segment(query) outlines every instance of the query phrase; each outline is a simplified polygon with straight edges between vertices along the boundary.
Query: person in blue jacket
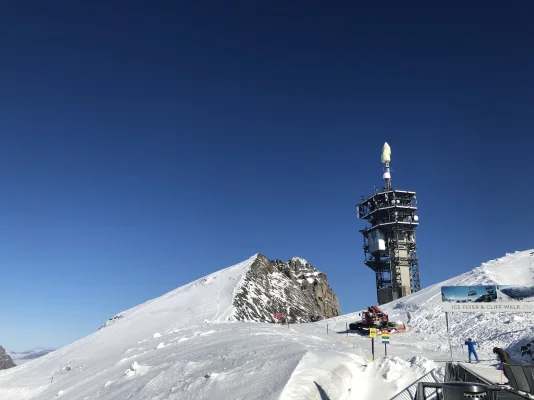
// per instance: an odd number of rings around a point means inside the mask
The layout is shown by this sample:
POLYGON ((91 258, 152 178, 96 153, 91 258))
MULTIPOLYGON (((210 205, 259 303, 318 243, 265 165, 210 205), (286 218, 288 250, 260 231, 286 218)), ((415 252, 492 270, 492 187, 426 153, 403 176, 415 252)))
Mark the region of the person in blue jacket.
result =
POLYGON ((473 354, 477 362, 479 362, 479 360, 476 352, 475 347, 477 344, 477 342, 471 340, 473 339, 470 338, 469 337, 465 343, 465 345, 468 347, 468 351, 469 363, 471 363, 471 357, 473 354))

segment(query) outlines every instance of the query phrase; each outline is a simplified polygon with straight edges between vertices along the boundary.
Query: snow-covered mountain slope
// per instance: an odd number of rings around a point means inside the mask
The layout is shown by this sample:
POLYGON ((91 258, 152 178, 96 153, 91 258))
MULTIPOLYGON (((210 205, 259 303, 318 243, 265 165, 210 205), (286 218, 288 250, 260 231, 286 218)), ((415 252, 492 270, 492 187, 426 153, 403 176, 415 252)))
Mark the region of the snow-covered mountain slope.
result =
POLYGON ((233 302, 235 293, 247 271, 256 259, 257 254, 245 261, 212 274, 176 289, 162 296, 144 303, 138 306, 118 314, 110 319, 100 328, 104 331, 109 330, 115 325, 126 326, 138 329, 147 329, 147 331, 169 329, 176 329, 191 326, 195 324, 207 322, 222 322, 230 320, 235 312, 233 302), (137 321, 142 321, 142 326, 138 326, 137 321))
POLYGON ((152 314, 150 310, 181 310, 174 317, 180 325, 189 325, 191 320, 217 322, 235 320, 261 322, 275 322, 274 313, 282 313, 289 318, 291 322, 308 322, 311 316, 321 315, 328 317, 339 315, 339 300, 328 284, 326 275, 313 267, 304 259, 295 257, 287 262, 278 260, 272 261, 260 254, 256 254, 244 262, 207 276, 175 290, 161 297, 116 315, 104 323, 99 329, 105 328, 121 320, 130 320, 138 315, 152 314), (198 299, 206 299, 199 303, 198 299))
MULTIPOLYGON (((446 351, 448 346, 445 317, 441 307, 441 286, 469 286, 493 284, 534 287, 534 250, 529 250, 508 254, 504 257, 484 263, 473 270, 456 277, 424 289, 414 294, 387 304, 382 307, 392 320, 402 320, 408 323, 412 334, 398 337, 399 341, 407 340, 411 343, 418 342, 421 348, 446 351)), ((494 359, 493 347, 504 347, 517 362, 521 360, 520 347, 534 339, 534 313, 449 313, 450 329, 454 351, 461 355, 463 342, 469 337, 479 342, 479 354, 486 359, 494 359)))
MULTIPOLYGON (((377 354, 377 364, 369 364, 368 339, 355 336, 347 338, 340 317, 314 323, 285 325, 234 321, 233 317, 236 309, 233 303, 237 291, 258 255, 246 261, 222 270, 119 314, 96 332, 68 346, 9 370, 0 371, 0 400, 46 400, 58 398, 73 400, 90 400, 133 399, 137 400, 192 399, 321 399, 324 393, 331 399, 386 399, 410 380, 438 365, 425 359, 414 359, 413 348, 397 346, 391 354, 401 358, 382 361, 377 354), (377 385, 381 390, 378 395, 373 385, 377 385), (325 329, 329 323, 329 336, 325 329)), ((428 352, 427 357, 435 357, 434 353, 428 352)))

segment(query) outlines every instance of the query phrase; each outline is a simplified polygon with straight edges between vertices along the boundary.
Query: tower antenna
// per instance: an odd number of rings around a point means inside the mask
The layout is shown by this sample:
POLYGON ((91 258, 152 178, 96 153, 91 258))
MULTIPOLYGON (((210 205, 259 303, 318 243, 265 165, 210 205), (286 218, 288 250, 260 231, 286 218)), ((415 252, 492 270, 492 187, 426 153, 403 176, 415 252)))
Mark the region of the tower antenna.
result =
POLYGON ((384 165, 385 171, 383 175, 383 178, 385 182, 386 186, 385 185, 386 190, 391 190, 391 176, 390 169, 391 153, 391 149, 387 142, 385 142, 383 146, 381 160, 384 165))

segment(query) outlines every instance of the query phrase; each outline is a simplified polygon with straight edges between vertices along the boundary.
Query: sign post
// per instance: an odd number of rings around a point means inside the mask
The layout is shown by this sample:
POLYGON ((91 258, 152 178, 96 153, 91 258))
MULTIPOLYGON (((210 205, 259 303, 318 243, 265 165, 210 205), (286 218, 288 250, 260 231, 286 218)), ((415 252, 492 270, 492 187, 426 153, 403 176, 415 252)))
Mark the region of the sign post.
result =
POLYGON ((448 312, 445 312, 446 324, 447 333, 448 337, 450 352, 451 362, 453 362, 453 358, 452 345, 451 340, 449 327, 448 312))
POLYGON ((382 343, 384 344, 385 354, 386 358, 387 356, 387 346, 390 342, 389 332, 385 331, 387 332, 383 332, 381 336, 382 340, 382 343))
POLYGON ((377 328, 370 328, 369 331, 369 337, 371 338, 372 350, 372 360, 373 362, 375 358, 374 345, 374 338, 376 338, 377 332, 377 328))

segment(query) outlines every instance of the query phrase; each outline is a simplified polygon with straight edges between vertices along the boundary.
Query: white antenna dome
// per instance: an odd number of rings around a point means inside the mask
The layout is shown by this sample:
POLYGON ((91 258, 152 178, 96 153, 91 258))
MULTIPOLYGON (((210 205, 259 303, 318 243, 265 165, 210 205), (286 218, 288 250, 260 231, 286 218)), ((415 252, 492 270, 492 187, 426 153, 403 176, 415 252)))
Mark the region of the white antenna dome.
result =
POLYGON ((383 146, 381 159, 382 163, 389 163, 391 160, 391 149, 387 142, 385 142, 383 146))

